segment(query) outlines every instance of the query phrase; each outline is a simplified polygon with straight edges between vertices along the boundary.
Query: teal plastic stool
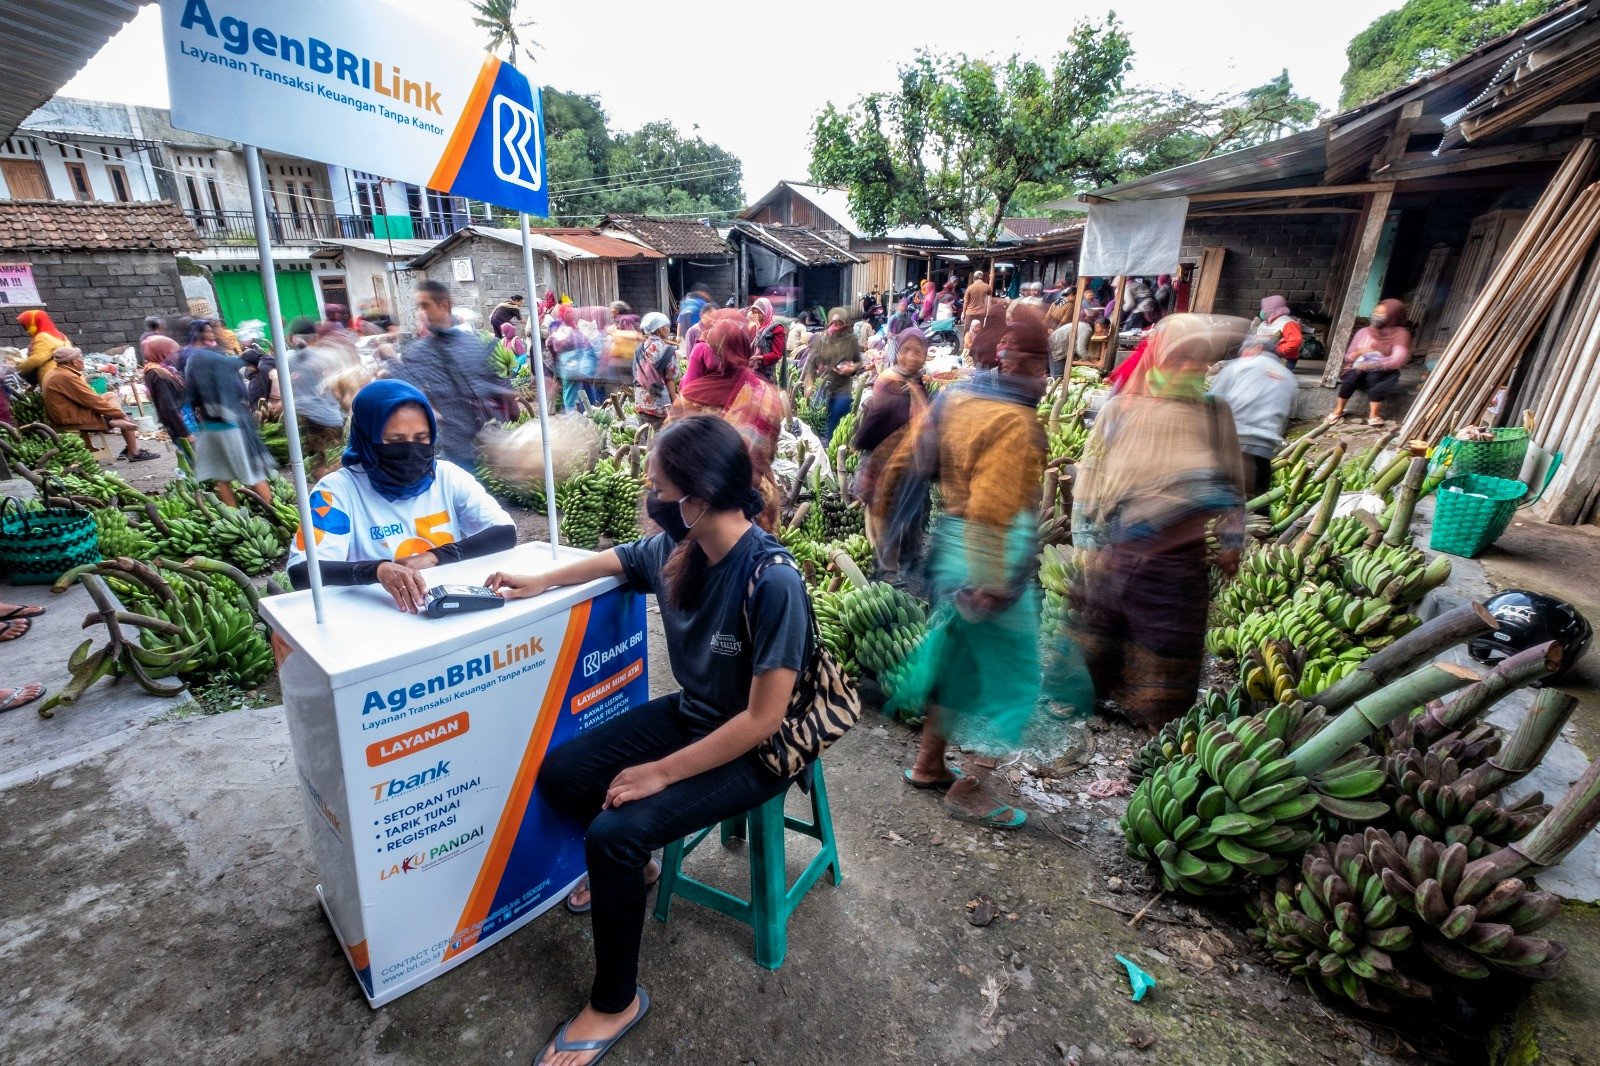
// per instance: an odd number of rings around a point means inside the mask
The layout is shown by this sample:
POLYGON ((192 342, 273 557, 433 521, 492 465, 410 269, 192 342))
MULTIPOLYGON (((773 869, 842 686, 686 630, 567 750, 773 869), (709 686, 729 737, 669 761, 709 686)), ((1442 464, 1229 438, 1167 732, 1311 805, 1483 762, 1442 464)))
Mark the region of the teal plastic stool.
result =
POLYGON ((787 922, 796 907, 825 871, 831 870, 834 885, 840 884, 842 879, 820 759, 812 766, 811 822, 786 815, 783 805, 788 790, 758 807, 721 823, 721 839, 724 845, 737 838, 748 840, 751 895, 749 901, 689 877, 681 871, 682 860, 717 827, 713 825, 666 846, 654 916, 665 923, 669 918, 674 895, 709 908, 751 926, 755 934, 755 959, 759 965, 776 971, 782 964, 787 954, 787 922), (785 834, 787 829, 819 840, 821 848, 792 886, 788 886, 785 859, 785 834))

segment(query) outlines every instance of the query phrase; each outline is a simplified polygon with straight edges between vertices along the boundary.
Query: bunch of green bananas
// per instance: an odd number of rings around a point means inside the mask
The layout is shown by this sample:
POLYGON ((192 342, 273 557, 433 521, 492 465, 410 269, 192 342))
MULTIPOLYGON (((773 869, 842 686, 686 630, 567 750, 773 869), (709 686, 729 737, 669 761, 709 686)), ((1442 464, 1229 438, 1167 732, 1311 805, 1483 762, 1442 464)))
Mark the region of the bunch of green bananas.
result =
POLYGON ((601 459, 587 476, 597 481, 604 500, 604 511, 602 519, 602 532, 614 542, 624 542, 636 539, 640 533, 638 516, 643 485, 641 480, 634 477, 629 469, 610 458, 601 459))
POLYGON ((215 554, 209 525, 201 517, 185 516, 166 521, 167 531, 161 532, 158 528, 152 535, 161 556, 173 559, 183 559, 194 555, 207 556, 215 554))
POLYGON ((1084 553, 1065 545, 1047 544, 1041 550, 1038 576, 1043 592, 1041 618, 1041 638, 1049 639, 1062 632, 1071 624, 1075 616, 1071 600, 1071 591, 1081 572, 1084 553))
POLYGON ((812 604, 823 642, 839 666, 848 674, 855 674, 860 671, 855 661, 855 638, 844 625, 841 607, 845 593, 822 589, 812 591, 812 604))
POLYGON ((1047 432, 1048 460, 1063 458, 1076 461, 1081 457, 1090 432, 1081 417, 1076 417, 1059 424, 1047 432))
POLYGON ((1373 536, 1373 529, 1357 514, 1333 517, 1320 541, 1331 546, 1334 558, 1342 558, 1362 547, 1365 542, 1373 536))
POLYGON ((1416 937, 1405 915, 1385 891, 1380 877, 1363 851, 1361 837, 1345 836, 1332 847, 1316 844, 1303 857, 1298 881, 1286 875, 1264 885, 1259 895, 1246 906, 1255 922, 1250 935, 1278 962, 1314 990, 1319 987, 1373 1011, 1389 1011, 1397 998, 1431 999, 1433 987, 1405 972, 1416 937))
POLYGON ((258 426, 258 432, 263 443, 274 458, 279 466, 287 466, 290 461, 288 437, 285 424, 281 418, 261 419, 258 426))
POLYGON ((1122 822, 1128 854, 1154 866, 1165 888, 1198 896, 1231 890, 1249 876, 1275 873, 1322 836, 1315 815, 1320 801, 1288 753, 1288 739, 1304 714, 1303 708, 1279 704, 1264 715, 1209 722, 1196 735, 1195 752, 1159 766, 1141 781, 1132 796, 1122 822))
POLYGON ((1332 573, 1333 546, 1322 540, 1308 551, 1300 552, 1288 545, 1261 546, 1245 554, 1234 579, 1226 585, 1215 601, 1213 609, 1215 618, 1225 625, 1235 625, 1252 613, 1270 609, 1283 601, 1293 589, 1306 582, 1321 582, 1332 573))
POLYGON ((841 448, 848 448, 859 423, 859 398, 856 404, 848 414, 840 420, 828 442, 827 452, 828 456, 836 456, 841 448))
POLYGON ((926 626, 927 618, 923 606, 909 594, 884 582, 869 582, 866 586, 848 589, 842 597, 840 614, 846 628, 859 640, 872 630, 884 629, 894 626, 926 626))
POLYGON ((178 596, 176 605, 153 597, 143 598, 140 611, 169 621, 183 629, 178 636, 164 636, 145 631, 140 639, 151 652, 170 653, 189 647, 188 661, 179 674, 191 681, 221 681, 246 690, 258 686, 276 667, 269 639, 259 626, 252 604, 234 580, 221 575, 184 571, 184 576, 172 575, 166 579, 178 596))
POLYGON ((73 471, 64 471, 54 476, 49 486, 53 490, 63 487, 70 496, 92 499, 105 506, 129 505, 145 501, 147 497, 114 472, 107 471, 97 466, 91 468, 85 466, 73 471))
POLYGON ((874 564, 875 555, 871 545, 863 532, 856 532, 826 546, 829 553, 834 549, 843 550, 864 572, 870 572, 874 564))
POLYGON ((1163 766, 1183 756, 1193 754, 1200 729, 1211 721, 1231 721, 1248 712, 1247 700, 1238 686, 1228 690, 1212 689, 1207 691, 1195 705, 1182 715, 1166 723, 1156 735, 1146 742, 1134 759, 1129 771, 1129 779, 1136 783, 1163 766))
POLYGON ((476 478, 490 494, 507 503, 536 511, 543 511, 545 507, 545 496, 542 485, 515 485, 500 478, 488 467, 480 464, 475 471, 476 478))
POLYGON ((1252 700, 1267 702, 1288 702, 1318 693, 1359 666, 1370 654, 1364 646, 1357 645, 1336 653, 1326 649, 1312 655, 1304 647, 1297 647, 1285 640, 1269 640, 1261 644, 1249 647, 1239 662, 1239 673, 1243 689, 1252 700))
POLYGON ((891 675, 910 658, 926 634, 927 628, 922 624, 895 624, 882 628, 875 628, 856 635, 856 658, 862 667, 881 678, 891 675))
POLYGON ((192 497, 186 494, 183 482, 174 482, 165 493, 154 500, 154 505, 157 512, 164 520, 171 520, 185 518, 196 514, 198 510, 192 497))
POLYGON ((228 509, 225 515, 210 528, 213 543, 221 554, 247 574, 258 574, 273 568, 283 553, 284 546, 274 528, 266 519, 242 510, 228 509))
POLYGON ((820 514, 822 538, 827 541, 839 541, 856 534, 864 534, 865 522, 864 511, 859 504, 846 499, 838 490, 830 486, 816 500, 812 515, 820 514))
POLYGON ((10 399, 13 418, 18 426, 25 426, 36 423, 44 423, 47 417, 41 389, 30 388, 21 395, 10 399))
POLYGON ((1359 644, 1369 652, 1381 649, 1416 626, 1419 620, 1387 602, 1353 595, 1326 581, 1319 585, 1302 587, 1273 608, 1246 615, 1237 625, 1213 627, 1206 634, 1207 649, 1223 659, 1243 659, 1251 649, 1275 639, 1284 639, 1306 653, 1308 661, 1328 653, 1336 657, 1359 644))
POLYGON ((604 529, 607 506, 605 487, 600 480, 589 477, 585 471, 557 485, 556 502, 561 515, 560 530, 564 542, 572 546, 591 550, 597 547, 604 529))
POLYGON ((786 527, 780 531, 779 540, 795 559, 803 574, 807 572, 806 564, 811 563, 809 572, 814 576, 822 574, 827 568, 829 561, 829 547, 813 539, 803 525, 799 527, 786 527))
POLYGON ((92 513, 96 524, 101 555, 106 558, 129 557, 139 559, 149 559, 157 555, 157 547, 142 528, 136 528, 130 523, 126 514, 114 507, 95 508, 92 513))
POLYGON ((1450 559, 1444 555, 1436 556, 1430 564, 1421 550, 1409 545, 1399 546, 1383 544, 1373 548, 1363 548, 1345 556, 1343 565, 1346 583, 1351 587, 1362 589, 1392 604, 1410 604, 1419 600, 1429 591, 1448 580, 1452 567, 1450 559))
POLYGON ((1325 652, 1307 660, 1299 675, 1295 690, 1298 696, 1309 697, 1324 691, 1356 670, 1370 654, 1366 646, 1359 646, 1336 655, 1325 652))

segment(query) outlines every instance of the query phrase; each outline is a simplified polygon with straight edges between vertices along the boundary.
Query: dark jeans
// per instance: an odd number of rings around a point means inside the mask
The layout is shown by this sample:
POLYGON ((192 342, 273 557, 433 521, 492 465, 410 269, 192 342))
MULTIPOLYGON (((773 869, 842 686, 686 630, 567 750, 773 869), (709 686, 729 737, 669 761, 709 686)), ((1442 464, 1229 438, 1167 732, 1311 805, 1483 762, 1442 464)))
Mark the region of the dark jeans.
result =
POLYGON ((1271 458, 1255 455, 1249 452, 1242 452, 1248 492, 1247 499, 1253 499, 1267 492, 1272 486, 1272 473, 1271 458))
POLYGON ((639 952, 646 909, 645 869, 652 851, 697 830, 756 807, 785 791, 790 782, 770 772, 753 752, 687 780, 670 785, 656 795, 607 810, 601 810, 611 782, 623 769, 660 759, 701 738, 705 731, 680 711, 678 693, 655 699, 556 749, 539 778, 547 802, 586 826, 585 846, 592 901, 592 922, 596 967, 589 1003, 598 1011, 617 1014, 627 1009, 636 994, 639 952))
POLYGON ((1348 400, 1358 391, 1365 392, 1370 403, 1380 403, 1387 399, 1398 389, 1400 378, 1400 370, 1348 370, 1340 375, 1337 394, 1340 398, 1348 400))

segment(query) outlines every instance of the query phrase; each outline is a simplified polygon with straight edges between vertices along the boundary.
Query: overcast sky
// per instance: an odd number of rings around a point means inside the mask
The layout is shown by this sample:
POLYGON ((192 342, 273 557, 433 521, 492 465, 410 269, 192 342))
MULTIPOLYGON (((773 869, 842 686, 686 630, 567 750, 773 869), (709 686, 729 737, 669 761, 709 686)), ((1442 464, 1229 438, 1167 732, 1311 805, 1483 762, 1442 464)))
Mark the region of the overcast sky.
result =
MULTIPOLYGON (((808 0, 787 4, 703 0, 685 5, 646 0, 582 0, 556 5, 523 0, 523 13, 533 19, 540 81, 561 89, 600 95, 615 128, 629 129, 663 117, 720 145, 742 158, 746 197, 755 198, 779 180, 806 178, 810 121, 828 100, 845 103, 868 91, 892 89, 897 65, 921 47, 995 57, 1017 52, 1043 60, 1056 50, 1077 18, 1101 18, 1107 8, 1074 0, 994 4, 934 0, 917 4, 867 4, 852 0, 808 0)), ((1297 89, 1331 110, 1336 103, 1348 39, 1400 0, 1346 0, 1288 4, 1281 0, 1212 0, 1208 3, 1150 0, 1116 8, 1136 48, 1132 83, 1182 87, 1195 94, 1242 89, 1266 81, 1286 65, 1297 89)), ((169 103, 158 8, 147 7, 62 90, 65 95, 159 106, 169 103)), ((464 40, 482 44, 465 0, 385 0, 464 40)))

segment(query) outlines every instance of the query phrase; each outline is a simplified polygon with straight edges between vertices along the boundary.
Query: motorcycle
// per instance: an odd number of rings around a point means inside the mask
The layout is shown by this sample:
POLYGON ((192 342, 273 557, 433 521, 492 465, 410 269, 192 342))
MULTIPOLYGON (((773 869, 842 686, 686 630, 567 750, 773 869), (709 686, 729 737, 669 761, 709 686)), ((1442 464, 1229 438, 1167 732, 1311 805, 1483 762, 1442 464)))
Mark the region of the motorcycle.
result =
POLYGON ((959 357, 962 351, 963 343, 959 320, 955 316, 930 321, 924 328, 928 341, 928 353, 930 357, 942 354, 946 349, 953 357, 959 357))

